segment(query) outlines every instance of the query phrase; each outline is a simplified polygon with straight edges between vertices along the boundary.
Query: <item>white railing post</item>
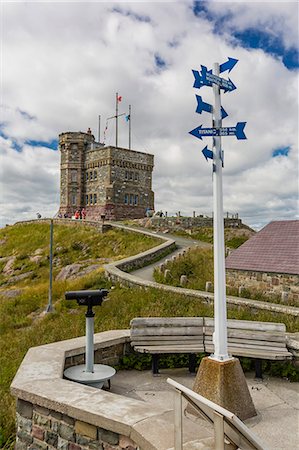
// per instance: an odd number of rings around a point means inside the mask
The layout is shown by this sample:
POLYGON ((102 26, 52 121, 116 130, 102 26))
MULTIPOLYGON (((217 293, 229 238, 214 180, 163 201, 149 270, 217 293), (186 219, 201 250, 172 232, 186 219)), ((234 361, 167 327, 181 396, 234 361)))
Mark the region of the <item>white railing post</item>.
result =
POLYGON ((223 450, 225 449, 224 442, 224 422, 223 417, 221 414, 214 410, 213 412, 214 426, 214 427, 215 449, 219 450, 223 450))
POLYGON ((174 450, 182 450, 183 448, 183 440, 182 421, 182 395, 180 390, 176 389, 175 388, 174 409, 174 450))

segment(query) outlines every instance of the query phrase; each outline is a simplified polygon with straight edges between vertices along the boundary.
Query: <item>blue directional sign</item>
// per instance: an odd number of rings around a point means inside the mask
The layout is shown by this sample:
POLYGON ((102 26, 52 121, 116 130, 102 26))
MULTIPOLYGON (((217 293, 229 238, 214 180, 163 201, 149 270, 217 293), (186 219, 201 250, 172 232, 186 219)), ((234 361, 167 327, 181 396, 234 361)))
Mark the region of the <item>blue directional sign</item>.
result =
POLYGON ((203 101, 201 96, 196 95, 197 103, 197 105, 196 112, 200 114, 204 111, 211 113, 213 112, 213 108, 212 105, 203 101))
POLYGON ((207 160, 209 159, 207 158, 213 159, 213 151, 212 151, 206 146, 202 151, 203 154, 206 159, 207 160))
MULTIPOLYGON (((203 101, 201 96, 196 95, 197 103, 197 105, 196 112, 200 114, 204 111, 211 113, 213 112, 213 106, 210 104, 203 101)), ((221 107, 221 118, 223 119, 227 117, 228 115, 224 109, 225 108, 221 107)))
POLYGON ((227 61, 219 66, 219 70, 220 72, 221 73, 227 70, 230 72, 236 64, 239 61, 236 59, 228 57, 228 61, 227 61))
POLYGON ((211 70, 209 72, 206 66, 201 66, 201 82, 206 85, 212 85, 213 83, 218 85, 222 90, 223 88, 225 92, 230 91, 232 91, 236 89, 236 87, 232 81, 230 79, 228 80, 225 79, 213 74, 211 70))
POLYGON ((194 82, 193 87, 196 88, 200 89, 202 86, 212 86, 212 84, 203 79, 199 71, 193 70, 192 70, 194 77, 195 81, 194 82))
POLYGON ((202 128, 202 125, 199 126, 189 132, 189 133, 198 138, 202 140, 202 137, 209 136, 236 136, 237 140, 243 139, 247 139, 245 134, 244 132, 244 128, 246 124, 246 122, 238 122, 235 127, 231 127, 209 128, 202 128))

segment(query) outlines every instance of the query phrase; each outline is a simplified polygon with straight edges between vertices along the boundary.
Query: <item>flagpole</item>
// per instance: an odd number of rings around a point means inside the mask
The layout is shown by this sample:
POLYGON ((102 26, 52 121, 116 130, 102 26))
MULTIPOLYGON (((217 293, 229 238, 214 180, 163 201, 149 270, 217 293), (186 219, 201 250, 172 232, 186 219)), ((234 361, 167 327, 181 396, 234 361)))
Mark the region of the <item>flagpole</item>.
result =
POLYGON ((118 147, 118 93, 116 93, 116 147, 118 147))
POLYGON ((101 123, 101 115, 99 115, 98 118, 98 141, 100 144, 100 139, 101 123))
POLYGON ((132 118, 131 113, 131 105, 129 105, 129 149, 131 149, 131 116, 132 118))

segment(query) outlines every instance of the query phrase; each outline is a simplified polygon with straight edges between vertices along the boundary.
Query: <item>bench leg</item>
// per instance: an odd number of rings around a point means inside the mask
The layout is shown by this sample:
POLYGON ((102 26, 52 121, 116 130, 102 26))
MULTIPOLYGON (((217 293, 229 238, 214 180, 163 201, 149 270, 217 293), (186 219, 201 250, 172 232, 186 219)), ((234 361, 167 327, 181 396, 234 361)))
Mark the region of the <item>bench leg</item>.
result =
POLYGON ((191 373, 195 373, 196 361, 196 355, 194 354, 189 354, 189 372, 191 373))
POLYGON ((153 375, 159 374, 158 359, 159 358, 158 354, 153 354, 152 357, 152 371, 153 375))
POLYGON ((255 378, 259 379, 263 379, 262 372, 262 360, 260 359, 255 359, 255 378))

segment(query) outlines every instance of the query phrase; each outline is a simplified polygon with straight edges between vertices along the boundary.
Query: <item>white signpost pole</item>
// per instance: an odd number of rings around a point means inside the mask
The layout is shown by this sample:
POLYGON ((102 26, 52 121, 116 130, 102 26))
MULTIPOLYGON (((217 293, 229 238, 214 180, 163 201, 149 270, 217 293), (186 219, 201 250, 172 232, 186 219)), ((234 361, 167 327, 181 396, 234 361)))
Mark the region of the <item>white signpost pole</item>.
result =
MULTIPOLYGON (((226 290, 225 267, 224 232, 223 203, 222 176, 222 172, 223 156, 221 146, 221 137, 217 136, 213 138, 213 192, 214 216, 213 220, 214 236, 214 326, 215 326, 213 338, 214 348, 214 353, 211 358, 221 361, 230 360, 227 347, 227 326, 226 303, 226 290)), ((213 114, 213 127, 219 129, 222 125, 220 88, 218 84, 213 84, 214 101, 213 114)), ((213 74, 219 77, 219 64, 215 63, 213 69, 213 74)))

